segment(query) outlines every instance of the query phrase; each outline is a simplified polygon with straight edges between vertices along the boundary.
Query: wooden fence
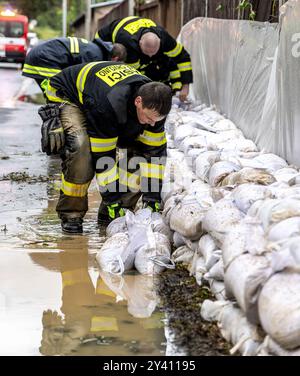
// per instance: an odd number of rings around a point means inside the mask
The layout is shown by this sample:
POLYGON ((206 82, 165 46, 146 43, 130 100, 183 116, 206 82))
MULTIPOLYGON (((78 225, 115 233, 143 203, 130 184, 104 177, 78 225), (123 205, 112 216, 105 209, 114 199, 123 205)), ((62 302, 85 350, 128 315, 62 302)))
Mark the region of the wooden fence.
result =
POLYGON ((288 0, 247 0, 250 5, 245 10, 238 7, 242 0, 155 0, 149 3, 141 5, 141 1, 136 0, 135 13, 140 16, 150 18, 167 29, 172 36, 177 36, 182 26, 195 17, 208 17, 226 19, 249 19, 251 11, 255 12, 255 21, 261 21, 278 22, 279 7, 288 0))

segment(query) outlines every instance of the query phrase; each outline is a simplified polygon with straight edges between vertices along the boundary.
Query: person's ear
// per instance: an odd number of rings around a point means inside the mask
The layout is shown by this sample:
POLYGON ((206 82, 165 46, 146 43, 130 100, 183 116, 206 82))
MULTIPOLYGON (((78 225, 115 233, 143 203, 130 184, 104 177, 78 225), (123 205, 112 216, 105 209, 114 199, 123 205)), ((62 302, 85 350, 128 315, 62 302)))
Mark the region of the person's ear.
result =
POLYGON ((137 96, 135 99, 134 104, 135 102, 136 107, 141 107, 142 105, 142 97, 141 96, 137 96))

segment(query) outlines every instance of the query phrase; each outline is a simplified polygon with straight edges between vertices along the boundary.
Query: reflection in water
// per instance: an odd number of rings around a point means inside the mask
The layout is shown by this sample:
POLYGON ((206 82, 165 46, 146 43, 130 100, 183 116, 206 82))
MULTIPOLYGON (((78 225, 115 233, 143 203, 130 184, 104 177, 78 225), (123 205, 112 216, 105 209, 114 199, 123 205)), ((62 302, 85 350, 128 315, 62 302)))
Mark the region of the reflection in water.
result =
MULTIPOLYGON (((62 303, 60 312, 48 310, 44 311, 42 319, 43 329, 40 351, 42 355, 163 355, 165 351, 165 339, 161 312, 155 311, 157 301, 153 286, 154 281, 152 277, 131 274, 123 276, 114 276, 100 271, 95 286, 89 271, 89 265, 92 259, 87 250, 87 241, 86 237, 80 237, 80 250, 78 250, 78 238, 73 239, 74 249, 68 248, 60 252, 56 258, 58 265, 53 266, 53 254, 47 253, 32 253, 31 256, 34 262, 48 268, 60 270, 62 282, 62 303)), ((60 249, 64 243, 58 245, 60 249)))

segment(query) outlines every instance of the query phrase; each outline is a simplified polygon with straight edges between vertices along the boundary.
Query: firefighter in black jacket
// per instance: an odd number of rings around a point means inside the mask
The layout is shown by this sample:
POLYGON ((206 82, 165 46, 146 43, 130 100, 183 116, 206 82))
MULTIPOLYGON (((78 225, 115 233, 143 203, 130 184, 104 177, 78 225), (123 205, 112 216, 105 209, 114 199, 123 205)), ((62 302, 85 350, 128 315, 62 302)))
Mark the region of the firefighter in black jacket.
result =
POLYGON ((180 91, 179 96, 182 101, 186 100, 189 90, 189 84, 193 82, 192 69, 190 57, 186 50, 183 48, 182 44, 178 42, 172 37, 168 33, 163 27, 157 25, 150 19, 132 16, 121 19, 117 19, 97 32, 95 37, 99 37, 104 40, 114 43, 120 43, 126 47, 127 51, 127 58, 126 63, 146 75, 153 80, 165 82, 169 81, 171 86, 174 91, 180 91))
POLYGON ((94 62, 87 64, 82 64, 67 68, 49 80, 46 89, 46 94, 51 102, 65 102, 60 109, 60 119, 65 132, 66 140, 63 157, 61 190, 57 210, 62 222, 62 231, 74 233, 82 232, 82 220, 88 208, 87 201, 87 193, 90 182, 94 175, 94 170, 86 168, 90 165, 90 153, 85 151, 90 144, 97 181, 102 197, 102 201, 98 215, 98 222, 105 225, 115 218, 124 214, 122 197, 129 192, 135 193, 141 189, 145 206, 149 206, 154 210, 159 210, 160 194, 164 169, 164 161, 159 158, 166 156, 166 139, 164 129, 165 118, 170 110, 172 94, 171 89, 162 83, 152 81, 133 68, 121 63, 109 62, 94 62), (130 169, 116 163, 116 147, 132 148, 137 159, 129 161, 130 169), (73 134, 68 134, 68 130, 72 124, 81 124, 81 129, 86 128, 89 138, 81 139, 81 145, 72 153, 73 134))
POLYGON ((65 38, 54 38, 39 44, 30 51, 26 57, 22 73, 22 75, 35 79, 38 84, 41 88, 42 82, 58 73, 65 68, 73 65, 95 61, 111 60, 114 61, 124 61, 126 57, 126 48, 119 44, 113 44, 109 42, 104 42, 99 38, 95 38, 93 42, 90 42, 85 39, 74 37, 69 37, 65 38))

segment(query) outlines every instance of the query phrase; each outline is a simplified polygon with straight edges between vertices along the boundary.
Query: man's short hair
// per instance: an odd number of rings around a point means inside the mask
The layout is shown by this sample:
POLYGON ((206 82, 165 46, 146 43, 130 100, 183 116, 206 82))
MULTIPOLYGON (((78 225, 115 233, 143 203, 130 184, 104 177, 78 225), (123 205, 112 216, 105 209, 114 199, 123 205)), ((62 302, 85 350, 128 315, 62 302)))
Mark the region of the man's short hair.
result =
POLYGON ((151 82, 143 85, 139 88, 137 92, 137 96, 140 96, 142 99, 143 108, 154 110, 161 116, 166 116, 170 112, 172 101, 172 91, 170 87, 160 82, 151 82))
POLYGON ((120 61, 125 62, 127 57, 127 51, 126 47, 122 44, 118 43, 114 43, 113 46, 111 53, 111 58, 118 58, 117 62, 118 61, 120 61))

